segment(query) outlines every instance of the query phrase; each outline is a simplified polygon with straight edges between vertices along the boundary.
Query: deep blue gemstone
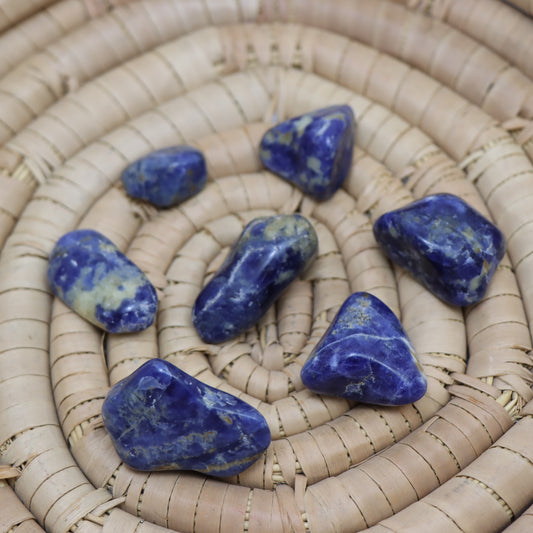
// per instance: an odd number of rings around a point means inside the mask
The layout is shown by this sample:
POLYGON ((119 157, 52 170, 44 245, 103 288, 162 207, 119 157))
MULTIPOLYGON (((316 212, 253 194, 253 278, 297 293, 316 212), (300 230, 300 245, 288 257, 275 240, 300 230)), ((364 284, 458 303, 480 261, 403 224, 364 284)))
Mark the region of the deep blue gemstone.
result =
POLYGON ((127 465, 139 470, 192 470, 216 476, 230 476, 238 474, 257 460, 270 443, 271 437, 266 420, 256 409, 234 396, 206 385, 164 360, 154 359, 147 362, 112 388, 103 403, 102 414, 105 426, 110 435, 119 456, 127 465))
POLYGON ((407 270, 422 284, 435 295, 450 304, 462 306, 478 302, 483 296, 498 264, 505 253, 505 239, 500 230, 460 198, 449 194, 436 194, 414 202, 403 208, 386 213, 377 219, 374 225, 374 234, 377 241, 390 259, 407 270))
POLYGON ((248 224, 233 247, 224 263, 198 296, 193 307, 193 322, 201 338, 206 342, 217 343, 231 339, 255 324, 293 280, 309 265, 316 255, 318 243, 317 235, 311 223, 300 214, 256 218, 248 224))
POLYGON ((201 152, 189 146, 180 145, 166 148, 152 152, 128 165, 122 174, 122 181, 127 192, 133 197, 145 200, 159 207, 169 207, 180 203, 201 191, 206 184, 207 176, 205 159, 201 152))
POLYGON ((397 317, 382 301, 368 293, 358 292, 353 294, 345 301, 329 327, 311 353, 301 372, 302 381, 309 389, 317 393, 341 397, 366 403, 385 405, 403 405, 417 401, 426 393, 427 381, 406 333, 397 317))
POLYGON ((156 290, 141 270, 130 260, 107 238, 94 230, 83 229, 70 232, 64 235, 59 239, 50 255, 47 274, 51 289, 66 305, 90 322, 109 332, 120 333, 139 331, 145 329, 153 323, 157 309, 158 302, 156 290))
POLYGON ((325 200, 331 197, 341 185, 350 171, 354 145, 355 121, 352 109, 346 105, 335 105, 296 117, 278 124, 266 132, 261 141, 259 150, 260 158, 265 167, 297 186, 307 194, 318 200, 325 200))

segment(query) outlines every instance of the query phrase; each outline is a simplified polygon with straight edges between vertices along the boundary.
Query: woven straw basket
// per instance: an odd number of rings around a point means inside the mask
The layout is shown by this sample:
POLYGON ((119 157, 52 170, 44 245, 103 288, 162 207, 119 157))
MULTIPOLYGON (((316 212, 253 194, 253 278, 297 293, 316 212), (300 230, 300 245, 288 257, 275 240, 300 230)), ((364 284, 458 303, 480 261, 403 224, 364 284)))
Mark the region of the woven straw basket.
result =
POLYGON ((460 532, 533 532, 533 362, 531 358, 533 314, 533 1, 481 0, 0 0, 0 532, 103 533, 243 533, 460 532), (163 357, 205 382, 239 396, 265 415, 274 441, 256 464, 234 479, 217 479, 190 472, 136 472, 121 463, 103 426, 100 410, 109 387, 152 357, 163 357), (494 221, 507 237, 507 252, 481 302, 465 309, 446 305, 385 259, 372 236, 372 221, 382 213, 437 191, 457 194, 494 221), (415 404, 396 408, 355 405, 344 400, 314 395, 303 386, 299 376, 302 364, 346 297, 358 289, 374 293, 399 315, 424 365, 429 383, 427 395, 415 404), (234 341, 218 345, 202 344, 191 323, 191 304, 249 220, 262 214, 301 212, 313 222, 319 237, 319 255, 310 270, 292 285, 256 326, 234 341), (160 306, 156 324, 139 334, 104 335, 53 298, 46 281, 47 258, 57 238, 76 227, 91 227, 107 235, 145 271, 159 292, 160 306), (358 121, 353 167, 341 191, 319 204, 262 168, 256 151, 262 134, 274 122, 328 105, 351 104, 358 121), (208 163, 208 185, 199 195, 174 208, 160 211, 124 194, 119 173, 130 162, 154 149, 182 142, 202 149, 208 163))

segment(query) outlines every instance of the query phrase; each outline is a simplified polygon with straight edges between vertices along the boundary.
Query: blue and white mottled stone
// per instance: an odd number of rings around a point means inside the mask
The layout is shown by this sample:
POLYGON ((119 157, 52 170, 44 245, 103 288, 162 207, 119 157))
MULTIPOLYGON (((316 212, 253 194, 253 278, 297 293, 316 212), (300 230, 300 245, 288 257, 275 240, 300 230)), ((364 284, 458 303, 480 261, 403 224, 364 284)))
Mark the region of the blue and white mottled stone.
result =
POLYGON ((154 359, 147 362, 112 388, 103 403, 102 414, 105 426, 121 459, 132 468, 140 470, 192 470, 215 476, 230 476, 238 474, 255 462, 270 444, 271 436, 266 420, 256 409, 238 398, 204 384, 164 360, 154 359))
POLYGON ((206 164, 203 154, 198 150, 192 147, 184 145, 178 145, 154 151, 128 165, 122 174, 121 178, 128 195, 147 201, 158 207, 164 208, 176 205, 191 197, 201 191, 206 183, 207 177, 206 164))
POLYGON ((463 306, 478 302, 484 295, 494 273, 505 252, 505 238, 499 229, 460 198, 449 194, 436 194, 414 202, 403 208, 386 213, 377 219, 374 225, 374 234, 377 241, 390 259, 407 270, 423 285, 435 295, 444 301, 453 305, 463 306))
POLYGON ((247 225, 222 266, 199 294, 193 307, 193 323, 202 339, 210 343, 219 343, 235 337, 256 323, 286 288, 313 260, 317 251, 318 239, 312 224, 304 217, 298 214, 256 218, 247 225))
POLYGON ((302 381, 309 389, 317 393, 341 397, 360 402, 381 405, 402 405, 412 403, 418 400, 425 394, 427 387, 427 380, 417 359, 414 348, 400 322, 394 314, 381 300, 366 292, 356 292, 345 301, 329 327, 311 353, 301 372, 302 381))
POLYGON ((331 197, 341 185, 350 171, 354 146, 355 118, 352 109, 346 105, 335 105, 296 117, 278 124, 266 132, 261 141, 259 153, 262 163, 270 170, 298 187, 307 194, 318 200, 325 200, 331 197))
POLYGON ((58 240, 50 256, 47 273, 49 283, 53 293, 68 306, 85 319, 108 332, 115 333, 135 332, 145 329, 153 323, 156 314, 158 302, 156 290, 141 270, 119 250, 109 239, 94 230, 82 229, 67 233, 58 240))

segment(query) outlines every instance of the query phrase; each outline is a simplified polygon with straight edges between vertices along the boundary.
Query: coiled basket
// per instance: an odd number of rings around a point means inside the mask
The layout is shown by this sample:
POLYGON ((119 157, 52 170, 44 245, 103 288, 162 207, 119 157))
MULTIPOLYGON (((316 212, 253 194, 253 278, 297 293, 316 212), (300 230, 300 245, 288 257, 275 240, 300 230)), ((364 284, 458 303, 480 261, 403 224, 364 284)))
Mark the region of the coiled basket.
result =
POLYGON ((533 369, 531 335, 533 304, 533 7, 532 1, 457 0, 0 0, 0 530, 4 533, 164 533, 311 533, 394 532, 533 532, 533 369), (152 357, 165 358, 201 380, 232 393, 259 409, 268 421, 274 441, 260 460, 236 478, 217 479, 190 472, 136 472, 121 463, 103 426, 100 408, 109 387, 152 357), (466 309, 445 305, 385 259, 372 236, 372 221, 385 212, 437 191, 457 194, 494 221, 507 237, 507 252, 481 302, 466 309), (303 363, 346 297, 359 289, 374 293, 398 314, 418 353, 429 380, 428 394, 413 405, 392 408, 358 405, 308 392, 298 376, 303 363), (258 325, 236 340, 219 345, 202 344, 191 323, 191 307, 201 287, 216 270, 246 223, 258 215, 297 212, 312 220, 320 240, 318 258, 305 276, 293 283, 258 325), (46 279, 47 258, 58 237, 79 226, 103 232, 146 272, 160 294, 157 324, 138 334, 105 335, 52 298, 46 279), (261 136, 274 122, 328 105, 346 103, 352 106, 358 121, 353 168, 342 189, 326 202, 317 203, 261 167, 256 151, 261 136), (184 142, 203 150, 208 164, 208 185, 199 195, 174 208, 161 211, 126 196, 119 174, 128 163, 155 149, 184 142))

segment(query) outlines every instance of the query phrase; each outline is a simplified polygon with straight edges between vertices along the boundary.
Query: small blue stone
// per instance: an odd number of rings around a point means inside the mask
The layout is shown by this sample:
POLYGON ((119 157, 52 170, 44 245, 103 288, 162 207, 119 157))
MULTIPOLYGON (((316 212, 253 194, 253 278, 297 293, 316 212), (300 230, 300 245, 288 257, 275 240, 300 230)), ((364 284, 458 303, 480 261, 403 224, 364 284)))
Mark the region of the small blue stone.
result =
POLYGON ((318 239, 312 224, 303 216, 296 214, 256 218, 246 226, 221 267, 199 294, 193 307, 193 323, 204 342, 217 343, 231 339, 255 324, 293 280, 309 265, 316 255, 318 244, 318 239))
POLYGON ((238 474, 255 462, 270 444, 271 436, 267 422, 257 410, 240 399, 202 383, 173 365, 161 359, 152 359, 111 388, 102 406, 103 421, 119 456, 130 467, 140 470, 192 470, 215 476, 232 476, 238 474))
POLYGON ((449 304, 461 306, 477 303, 483 296, 498 264, 505 253, 505 239, 500 230, 460 198, 450 194, 436 194, 414 202, 403 208, 386 213, 377 219, 374 225, 374 234, 377 241, 390 259, 407 270, 423 285, 436 296, 449 304))
POLYGON ((261 140, 259 155, 265 167, 297 186, 304 192, 318 200, 325 200, 331 197, 342 184, 350 170, 354 146, 355 118, 352 109, 346 105, 335 105, 296 117, 281 123, 267 131, 261 140))
POLYGON ((301 372, 302 381, 309 389, 317 393, 341 397, 361 402, 382 405, 403 405, 415 402, 425 394, 427 387, 427 381, 406 333, 396 316, 382 301, 368 293, 358 292, 353 294, 345 301, 328 329, 312 351, 301 372))
POLYGON ((206 184, 207 176, 205 159, 201 152, 189 146, 181 145, 166 148, 152 152, 128 165, 122 174, 122 182, 128 194, 133 197, 148 201, 154 205, 163 208, 176 205, 201 191, 206 184))
POLYGON ((141 270, 123 254, 116 247, 108 238, 93 230, 84 229, 70 232, 62 236, 56 244, 50 256, 47 273, 49 283, 54 294, 68 306, 88 321, 111 333, 121 333, 139 331, 147 328, 153 323, 157 309, 158 302, 156 290, 141 270))

